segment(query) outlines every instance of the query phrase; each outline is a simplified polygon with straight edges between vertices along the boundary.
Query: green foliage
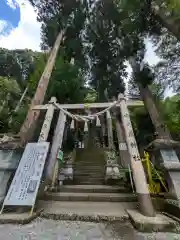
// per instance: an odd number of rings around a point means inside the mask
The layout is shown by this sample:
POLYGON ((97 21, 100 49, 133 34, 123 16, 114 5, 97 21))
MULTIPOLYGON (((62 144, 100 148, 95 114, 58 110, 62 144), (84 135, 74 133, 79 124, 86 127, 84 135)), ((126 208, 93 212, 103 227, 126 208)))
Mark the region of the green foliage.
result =
POLYGON ((91 11, 88 16, 88 21, 86 27, 85 37, 86 42, 86 46, 85 50, 87 53, 89 61, 90 79, 89 83, 97 92, 97 101, 103 101, 107 100, 106 92, 109 98, 116 97, 119 92, 124 92, 125 88, 123 79, 126 75, 126 73, 124 61, 127 54, 123 47, 119 46, 122 44, 123 46, 123 41, 121 42, 120 38, 122 33, 120 28, 121 22, 120 15, 117 9, 115 2, 103 1, 96 1, 91 7, 91 11))
POLYGON ((82 53, 83 49, 82 42, 81 40, 82 36, 81 32, 83 28, 85 20, 86 14, 87 2, 85 1, 73 0, 75 1, 53 0, 45 0, 41 1, 37 0, 30 0, 30 1, 36 9, 38 14, 38 19, 42 24, 42 49, 46 49, 53 46, 56 38, 59 32, 67 26, 66 33, 66 37, 64 41, 63 47, 62 47, 65 52, 65 57, 69 62, 71 58, 74 57, 76 61, 80 61, 82 65, 83 63, 84 57, 82 53))
POLYGON ((1 77, 0 75, 0 101, 3 101, 7 99, 7 97, 8 93, 13 95, 13 97, 21 96, 20 95, 20 89, 17 83, 14 79, 9 79, 5 77, 1 77))
POLYGON ((145 108, 141 107, 137 107, 137 108, 132 109, 131 114, 131 119, 135 133, 138 145, 140 145, 145 146, 149 144, 153 139, 154 128, 152 122, 148 113, 145 108))
MULTIPOLYGON (((179 136, 180 134, 180 95, 178 94, 172 97, 169 97, 164 100, 162 100, 163 93, 163 89, 160 89, 160 86, 153 85, 150 89, 157 88, 156 90, 157 91, 152 91, 153 95, 157 102, 161 99, 161 101, 159 107, 160 110, 163 116, 164 120, 168 127, 174 139, 179 140, 180 140, 179 136), (158 88, 159 90, 158 92, 157 90, 158 88)), ((141 107, 132 109, 131 114, 131 118, 135 132, 138 143, 138 144, 142 145, 146 145, 150 142, 152 141, 154 131, 155 131, 150 118, 147 111, 144 108, 141 107)))
POLYGON ((25 80, 27 80, 28 79, 31 72, 34 68, 34 57, 35 57, 37 53, 30 50, 9 50, 2 48, 0 48, 0 76, 5 77, 11 78, 15 79, 21 88, 23 89, 25 84, 25 80))
POLYGON ((29 87, 29 90, 28 91, 30 96, 32 97, 34 94, 38 85, 40 79, 45 67, 47 60, 48 57, 46 53, 41 53, 37 54, 37 55, 34 60, 34 64, 35 66, 34 71, 32 71, 29 77, 28 83, 29 87))
POLYGON ((154 83, 150 85, 150 89, 152 93, 154 100, 159 103, 161 99, 162 101, 164 98, 165 87, 162 85, 158 83, 154 83))
POLYGON ((7 130, 8 128, 8 120, 10 116, 12 110, 15 108, 16 104, 16 103, 20 97, 20 89, 17 83, 14 79, 9 79, 4 77, 0 77, 0 132, 3 132, 7 130))
POLYGON ((97 97, 97 93, 94 89, 88 88, 87 90, 87 94, 84 100, 85 103, 92 103, 96 101, 97 97))
POLYGON ((78 67, 77 66, 67 62, 64 62, 62 58, 58 56, 56 63, 51 79, 48 90, 48 98, 52 97, 50 96, 54 96, 56 97, 58 102, 61 103, 74 103, 83 102, 86 93, 86 89, 84 86, 84 81, 82 77, 80 76, 78 67))
POLYGON ((8 122, 7 120, 9 117, 9 110, 8 108, 4 108, 1 110, 0 119, 0 133, 4 133, 8 132, 9 128, 8 122))
POLYGON ((141 86, 146 87, 147 85, 151 85, 153 83, 155 75, 154 74, 152 71, 152 69, 147 65, 149 64, 144 64, 144 65, 142 70, 138 70, 134 69, 133 74, 133 81, 138 84, 141 84, 141 86))
POLYGON ((179 76, 180 74, 180 42, 166 31, 165 30, 161 37, 160 41, 155 40, 154 43, 155 44, 159 46, 156 49, 156 54, 164 61, 162 61, 155 67, 156 77, 157 81, 162 85, 165 85, 171 88, 175 91, 179 92, 180 86, 179 76))
MULTIPOLYGON (((136 35, 132 34, 137 38, 138 35, 159 35, 161 31, 161 25, 153 15, 151 9, 151 7, 152 1, 146 0, 148 1, 134 0, 125 1, 127 0, 119 1, 118 0, 119 10, 121 12, 122 18, 122 22, 123 20, 125 27, 124 25, 125 33, 130 35, 133 31, 136 35)), ((136 39, 135 43, 138 43, 138 39, 136 39)))
POLYGON ((180 2, 177 0, 167 0, 165 1, 167 9, 170 11, 173 18, 174 19, 178 20, 179 18, 180 20, 180 13, 179 15, 180 7, 180 2))
POLYGON ((167 98, 162 105, 163 112, 164 114, 164 118, 166 123, 174 138, 179 140, 180 128, 180 95, 178 94, 170 98, 167 98))
MULTIPOLYGON (((11 113, 13 118, 12 121, 13 122, 10 122, 8 126, 7 126, 10 132, 17 133, 18 133, 26 117, 26 116, 29 106, 27 103, 24 103, 18 111, 19 112, 13 113, 13 112, 11 113)), ((7 128, 6 131, 1 131, 3 132, 7 132, 7 128)))
POLYGON ((31 98, 35 90, 41 74, 39 68, 44 68, 44 65, 38 63, 40 57, 45 55, 40 53, 34 52, 30 50, 14 50, 0 49, 0 110, 0 132, 6 132, 10 131, 14 132, 18 132, 20 126, 24 120, 26 111, 27 112, 28 109, 29 98, 31 98), (27 94, 20 107, 19 113, 13 113, 28 83, 31 83, 27 94), (10 120, 12 117, 12 123, 10 120))
MULTIPOLYGON (((158 106, 160 102, 164 97, 164 93, 165 89, 161 84, 155 83, 154 79, 154 75, 152 70, 148 65, 144 65, 142 70, 140 71, 134 71, 131 79, 128 85, 128 90, 129 96, 134 95, 139 95, 140 93, 139 88, 138 90, 138 85, 142 86, 144 88, 148 85, 153 97, 153 100, 157 106, 158 106)), ((148 145, 153 139, 153 134, 155 130, 150 117, 147 110, 141 107, 139 108, 134 108, 131 113, 132 117, 133 124, 135 131, 138 144, 144 146, 148 145)), ((164 111, 163 107, 162 109, 162 113, 164 111)), ((150 97, 152 96, 146 95, 150 97)))

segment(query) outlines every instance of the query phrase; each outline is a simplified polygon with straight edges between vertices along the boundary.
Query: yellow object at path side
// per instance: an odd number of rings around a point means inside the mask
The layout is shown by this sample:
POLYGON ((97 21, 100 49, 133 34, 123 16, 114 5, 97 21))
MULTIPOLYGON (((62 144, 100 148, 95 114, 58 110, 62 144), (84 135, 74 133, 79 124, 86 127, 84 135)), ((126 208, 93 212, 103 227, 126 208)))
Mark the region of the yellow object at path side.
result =
POLYGON ((147 171, 148 182, 148 186, 150 193, 160 193, 161 191, 161 185, 163 186, 166 191, 167 192, 168 192, 168 188, 167 188, 165 183, 164 181, 158 172, 155 168, 150 160, 150 156, 148 152, 145 151, 144 154, 144 159, 143 157, 142 162, 145 164, 143 164, 147 171), (153 180, 153 176, 156 175, 156 180, 158 180, 158 182, 153 180))

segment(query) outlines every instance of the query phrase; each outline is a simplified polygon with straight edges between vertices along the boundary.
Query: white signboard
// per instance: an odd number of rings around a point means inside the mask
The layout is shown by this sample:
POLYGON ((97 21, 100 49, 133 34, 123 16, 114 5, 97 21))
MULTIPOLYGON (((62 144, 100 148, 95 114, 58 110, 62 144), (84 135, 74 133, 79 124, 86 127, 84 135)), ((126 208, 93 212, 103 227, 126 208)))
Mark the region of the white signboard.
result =
POLYGON ((15 175, 8 192, 4 201, 3 205, 16 206, 30 206, 34 205, 40 182, 44 167, 45 162, 47 155, 49 147, 49 143, 45 142, 41 142, 43 143, 29 143, 27 144, 24 152, 17 169, 15 175))

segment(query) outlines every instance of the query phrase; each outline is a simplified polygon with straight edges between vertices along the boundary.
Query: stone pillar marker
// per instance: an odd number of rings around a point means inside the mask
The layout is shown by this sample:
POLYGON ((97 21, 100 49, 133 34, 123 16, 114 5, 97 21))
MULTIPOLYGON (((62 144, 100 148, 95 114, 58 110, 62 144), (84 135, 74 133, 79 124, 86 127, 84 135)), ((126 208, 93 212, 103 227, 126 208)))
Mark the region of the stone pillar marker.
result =
POLYGON ((159 139, 155 140, 147 146, 147 148, 151 153, 154 157, 156 162, 155 163, 158 168, 166 170, 165 171, 165 178, 167 182, 168 187, 170 196, 178 200, 180 200, 180 163, 177 155, 175 150, 173 149, 173 145, 174 143, 174 148, 177 148, 175 141, 174 142, 173 140, 171 145, 169 140, 168 140, 159 139))
POLYGON ((112 120, 111 115, 109 111, 106 112, 107 126, 108 140, 108 148, 110 149, 114 149, 113 136, 112 124, 112 120))
POLYGON ((174 149, 170 148, 171 149, 164 149, 162 148, 159 150, 160 154, 160 161, 163 162, 161 165, 165 168, 166 172, 166 178, 168 185, 169 189, 169 193, 173 195, 176 199, 180 200, 180 163, 176 153, 174 149), (161 160, 162 158, 162 161, 161 160))
POLYGON ((125 134, 128 150, 130 155, 131 165, 133 176, 134 181, 137 195, 140 206, 140 210, 141 212, 144 216, 153 217, 155 216, 155 212, 153 206, 150 196, 147 183, 145 174, 140 157, 137 145, 132 126, 130 118, 128 109, 123 94, 119 94, 118 98, 120 101, 120 107, 122 119, 123 127, 124 125, 125 134))
MULTIPOLYGON (((38 142, 42 142, 47 141, 48 135, 50 130, 51 124, 53 117, 55 108, 53 104, 51 106, 50 104, 46 113, 44 123, 43 121, 43 126, 42 126, 38 141, 38 142)), ((54 97, 53 96, 49 102, 50 103, 56 103, 56 98, 54 97)))

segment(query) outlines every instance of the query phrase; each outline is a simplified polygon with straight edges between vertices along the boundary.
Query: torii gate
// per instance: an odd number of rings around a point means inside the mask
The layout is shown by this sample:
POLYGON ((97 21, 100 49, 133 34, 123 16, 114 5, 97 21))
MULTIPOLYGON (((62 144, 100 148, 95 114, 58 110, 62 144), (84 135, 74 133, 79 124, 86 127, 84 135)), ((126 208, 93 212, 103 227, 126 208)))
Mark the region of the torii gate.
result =
MULTIPOLYGON (((121 117, 125 135, 124 143, 126 147, 124 150, 128 153, 130 157, 129 161, 131 166, 137 194, 141 212, 147 216, 154 216, 155 214, 149 192, 145 174, 140 157, 137 145, 132 126, 127 105, 128 106, 141 106, 143 105, 141 101, 136 102, 131 100, 125 100, 124 95, 120 93, 117 104, 115 106, 119 108, 121 113, 121 117)), ((44 138, 44 133, 46 137, 49 131, 55 108, 60 110, 54 136, 52 142, 52 147, 50 153, 49 161, 47 165, 46 173, 46 177, 50 180, 52 180, 53 171, 55 167, 56 163, 56 159, 57 153, 62 144, 63 135, 65 126, 66 119, 66 115, 70 115, 67 110, 78 109, 85 109, 87 106, 86 104, 59 104, 51 100, 48 104, 33 106, 32 110, 46 111, 45 123, 42 125, 46 127, 42 128, 43 136, 40 133, 40 137, 44 138)), ((108 127, 108 144, 110 148, 113 143, 112 128, 112 122, 107 120, 110 118, 109 113, 106 115, 108 127)), ((100 109, 107 108, 114 103, 91 103, 87 105, 89 109, 94 109, 92 108, 100 109)), ((119 150, 121 154, 123 150, 119 143, 119 150)), ((122 135, 117 133, 119 142, 120 141, 119 137, 122 135)))

